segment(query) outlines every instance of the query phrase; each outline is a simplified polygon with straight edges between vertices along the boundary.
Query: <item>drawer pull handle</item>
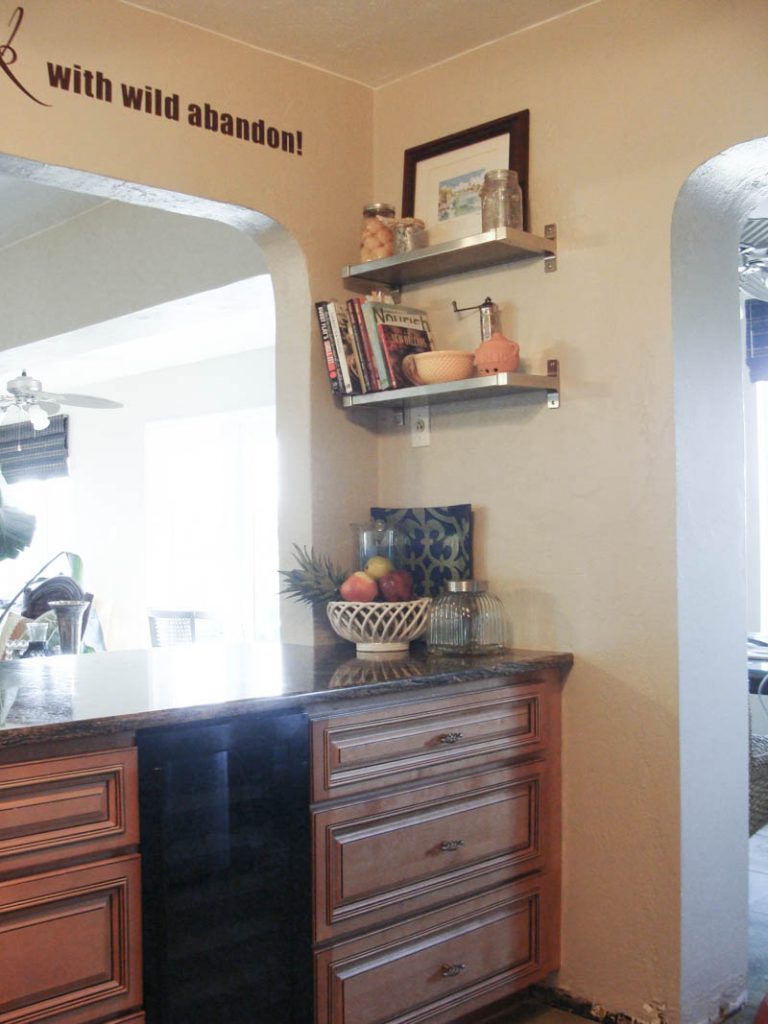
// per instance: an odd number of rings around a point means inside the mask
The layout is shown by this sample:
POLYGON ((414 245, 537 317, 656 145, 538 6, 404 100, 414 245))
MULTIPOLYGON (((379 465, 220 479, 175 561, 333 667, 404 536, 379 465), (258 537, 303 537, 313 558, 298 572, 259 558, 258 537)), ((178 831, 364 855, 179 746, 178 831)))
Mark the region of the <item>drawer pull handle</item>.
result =
POLYGON ((441 969, 441 973, 443 977, 449 978, 457 976, 466 969, 466 965, 463 963, 456 963, 458 964, 443 965, 441 969))
POLYGON ((464 846, 465 844, 464 840, 460 839, 450 840, 442 841, 440 845, 441 851, 446 852, 454 851, 464 846))
POLYGON ((445 734, 440 737, 440 742, 443 744, 448 744, 448 745, 457 743, 463 736, 463 732, 451 732, 445 734))

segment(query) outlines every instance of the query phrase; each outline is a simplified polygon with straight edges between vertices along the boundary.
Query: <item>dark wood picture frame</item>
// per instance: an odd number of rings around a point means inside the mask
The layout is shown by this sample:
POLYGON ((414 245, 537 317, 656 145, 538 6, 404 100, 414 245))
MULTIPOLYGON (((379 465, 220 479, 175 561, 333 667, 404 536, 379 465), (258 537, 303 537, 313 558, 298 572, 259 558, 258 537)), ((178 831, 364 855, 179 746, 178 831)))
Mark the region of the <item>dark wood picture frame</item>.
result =
POLYGON ((523 198, 523 230, 529 230, 529 183, 528 179, 530 110, 523 110, 468 129, 407 149, 404 155, 402 217, 414 216, 414 209, 418 166, 422 161, 509 133, 509 158, 508 167, 517 171, 523 198))

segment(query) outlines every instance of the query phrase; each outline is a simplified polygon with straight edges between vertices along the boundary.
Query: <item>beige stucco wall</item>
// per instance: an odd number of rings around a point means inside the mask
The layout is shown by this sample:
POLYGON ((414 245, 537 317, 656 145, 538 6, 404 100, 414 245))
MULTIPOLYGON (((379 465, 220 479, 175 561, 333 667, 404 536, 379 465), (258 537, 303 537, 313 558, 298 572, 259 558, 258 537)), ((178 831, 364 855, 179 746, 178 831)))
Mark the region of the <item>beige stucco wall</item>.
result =
MULTIPOLYGON (((731 144, 768 133, 768 118, 762 101, 768 79, 760 52, 768 32, 768 5, 754 3, 604 0, 573 15, 501 41, 376 93, 376 196, 399 197, 403 149, 527 107, 531 113, 532 230, 554 220, 559 230, 559 271, 546 276, 540 266, 497 270, 407 291, 407 300, 430 309, 442 344, 475 347, 476 320, 458 321, 449 305, 480 303, 487 294, 501 305, 505 331, 518 340, 532 370, 543 372, 547 357, 560 357, 564 400, 558 413, 546 411, 541 400, 432 410, 432 447, 411 449, 406 438, 388 434, 380 442, 381 500, 410 505, 471 501, 477 508, 476 560, 511 612, 516 644, 574 650, 577 664, 565 688, 563 967, 556 983, 570 993, 643 1019, 678 1014, 682 995, 684 1020, 715 1018, 741 990, 745 965, 743 763, 735 765, 743 787, 732 807, 701 791, 697 847, 686 850, 685 869, 697 874, 695 887, 681 877, 680 818, 678 686, 675 471, 670 241, 675 198, 695 167, 731 144), (703 944, 680 972, 681 907, 690 888, 695 927, 682 941, 703 944), (722 898, 718 906, 707 904, 716 886, 722 898)), ((744 758, 743 734, 712 744, 728 721, 715 700, 696 763, 744 758)), ((741 638, 736 672, 711 683, 735 688, 735 730, 746 716, 741 638)), ((697 579, 699 600, 723 600, 725 580, 711 575, 697 579)), ((713 396, 724 388, 722 366, 709 361, 713 396)), ((702 217, 693 236, 707 245, 707 221, 702 217)), ((716 480, 719 453, 712 449, 710 465, 716 480)), ((712 422, 722 414, 717 403, 707 406, 712 422)), ((711 682, 701 675, 699 705, 711 682)), ((729 384, 729 415, 739 398, 729 384)))
MULTIPOLYGON (((346 555, 349 527, 374 500, 401 504, 472 502, 476 509, 476 563, 511 610, 516 644, 572 649, 578 661, 565 690, 565 786, 563 966, 556 984, 607 1008, 646 1020, 676 1014, 680 1003, 680 818, 670 234, 675 197, 693 168, 732 143, 768 133, 768 119, 758 98, 768 83, 762 55, 768 8, 761 0, 607 0, 372 94, 361 87, 110 0, 27 3, 15 70, 28 87, 54 106, 39 108, 4 79, 0 84, 0 152, 258 210, 283 226, 259 235, 276 288, 282 547, 296 541, 346 555), (519 340, 530 369, 541 370, 548 355, 562 359, 563 406, 548 413, 538 399, 435 411, 430 448, 412 449, 403 433, 380 435, 336 412, 329 395, 312 321, 311 299, 341 294, 338 269, 354 255, 359 209, 371 197, 400 200, 402 149, 522 108, 532 111, 532 228, 558 222, 561 269, 546 277, 539 264, 459 278, 407 294, 430 309, 441 343, 475 347, 476 323, 455 320, 448 303, 475 304, 489 294, 501 305, 505 330, 519 340), (303 132, 304 156, 294 157, 46 87, 45 60, 82 64, 120 81, 155 85, 180 96, 303 132)), ((725 920, 722 955, 695 965, 705 995, 685 1020, 716 1016, 719 997, 731 997, 743 974, 743 943, 726 948, 733 921, 725 920)), ((307 638, 307 622, 292 612, 286 622, 286 638, 307 638)))
MULTIPOLYGON (((24 86, 49 107, 36 105, 4 76, 0 90, 0 154, 86 171, 146 187, 106 190, 114 198, 165 203, 157 188, 233 205, 232 218, 238 207, 259 211, 277 224, 257 236, 274 277, 277 320, 277 382, 282 398, 279 408, 282 543, 287 564, 290 543, 311 544, 345 557, 349 555, 349 522, 359 520, 376 497, 374 434, 353 427, 337 414, 323 372, 319 343, 310 345, 315 329, 311 300, 339 292, 338 270, 356 248, 359 211, 370 196, 372 149, 372 93, 361 86, 112 0, 68 0, 25 3, 24 19, 12 43, 19 56, 12 69, 24 86), (186 124, 185 105, 207 103, 217 110, 303 134, 301 157, 186 124), (103 73, 113 84, 112 103, 49 87, 47 61, 103 73), (179 95, 180 121, 124 108, 120 95, 120 83, 160 88, 165 96, 179 95)), ((303 609, 289 605, 284 613, 286 640, 311 640, 311 624, 303 609)), ((32 174, 36 170, 4 162, 3 170, 32 174)), ((79 183, 84 189, 98 186, 86 178, 79 183)))

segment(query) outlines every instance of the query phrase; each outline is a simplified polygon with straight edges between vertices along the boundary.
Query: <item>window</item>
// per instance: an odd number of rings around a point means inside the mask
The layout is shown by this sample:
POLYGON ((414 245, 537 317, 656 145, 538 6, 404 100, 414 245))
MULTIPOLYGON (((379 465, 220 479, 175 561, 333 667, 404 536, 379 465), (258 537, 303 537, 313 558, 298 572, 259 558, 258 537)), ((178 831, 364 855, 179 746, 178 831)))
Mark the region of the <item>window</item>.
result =
MULTIPOLYGON (((3 499, 8 505, 18 508, 36 517, 36 526, 31 545, 15 558, 2 561, 2 597, 7 600, 51 558, 59 551, 73 550, 73 486, 70 477, 58 477, 53 479, 20 481, 3 489, 3 499)), ((49 574, 69 573, 67 561, 63 558, 50 567, 49 574)))
POLYGON ((206 611, 213 615, 224 639, 249 642, 279 639, 277 552, 277 450, 273 407, 149 423, 145 429, 147 529, 147 607, 206 611))

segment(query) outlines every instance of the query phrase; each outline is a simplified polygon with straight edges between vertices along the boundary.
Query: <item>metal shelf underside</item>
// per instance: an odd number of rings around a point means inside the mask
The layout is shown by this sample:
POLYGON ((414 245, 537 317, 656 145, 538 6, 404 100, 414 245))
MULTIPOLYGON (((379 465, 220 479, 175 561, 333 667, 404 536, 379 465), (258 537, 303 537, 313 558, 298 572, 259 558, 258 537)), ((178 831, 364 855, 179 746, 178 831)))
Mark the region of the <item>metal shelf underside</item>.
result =
POLYGON ((455 274, 532 259, 553 259, 556 254, 556 238, 540 237, 527 232, 510 228, 501 228, 384 259, 344 267, 341 277, 351 286, 357 285, 365 289, 377 284, 390 288, 397 288, 455 274))
POLYGON ((506 373, 438 384, 416 386, 394 390, 342 397, 342 405, 347 408, 371 408, 394 407, 405 408, 416 405, 451 402, 474 399, 481 397, 504 396, 526 392, 547 391, 547 408, 559 408, 560 385, 558 360, 548 360, 548 374, 542 375, 514 373, 506 373))

